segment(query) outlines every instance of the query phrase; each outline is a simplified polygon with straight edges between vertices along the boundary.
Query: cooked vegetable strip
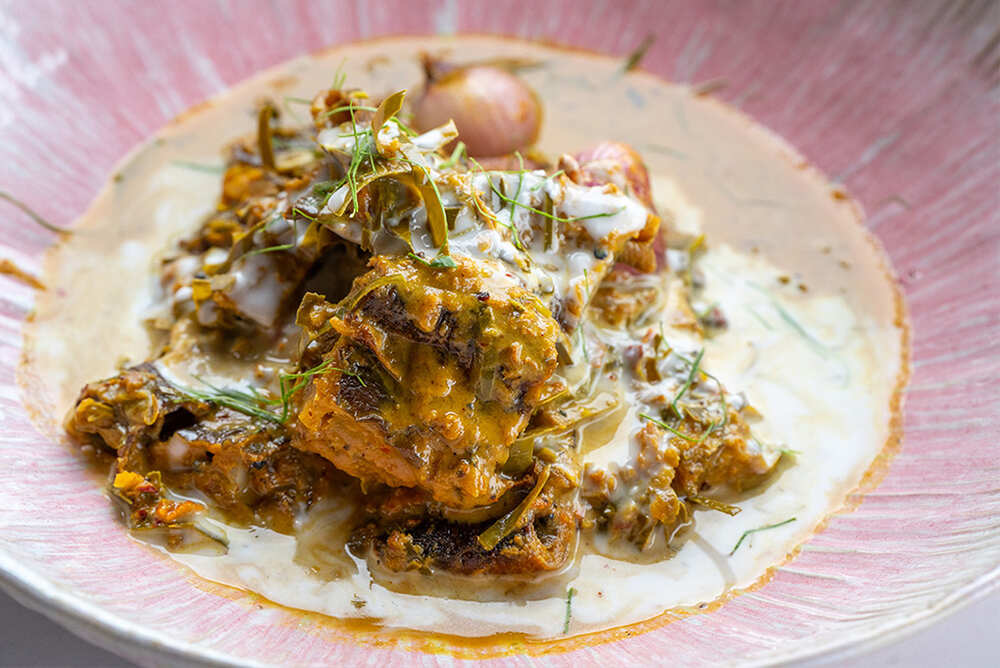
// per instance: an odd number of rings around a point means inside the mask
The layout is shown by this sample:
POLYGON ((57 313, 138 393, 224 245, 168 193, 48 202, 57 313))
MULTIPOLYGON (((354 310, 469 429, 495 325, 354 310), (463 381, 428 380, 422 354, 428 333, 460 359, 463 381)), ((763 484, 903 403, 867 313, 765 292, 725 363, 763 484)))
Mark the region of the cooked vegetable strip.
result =
POLYGON ((532 490, 516 508, 501 518, 478 537, 479 544, 486 550, 492 550, 501 541, 513 532, 525 517, 538 497, 548 480, 550 467, 546 466, 542 470, 532 490))

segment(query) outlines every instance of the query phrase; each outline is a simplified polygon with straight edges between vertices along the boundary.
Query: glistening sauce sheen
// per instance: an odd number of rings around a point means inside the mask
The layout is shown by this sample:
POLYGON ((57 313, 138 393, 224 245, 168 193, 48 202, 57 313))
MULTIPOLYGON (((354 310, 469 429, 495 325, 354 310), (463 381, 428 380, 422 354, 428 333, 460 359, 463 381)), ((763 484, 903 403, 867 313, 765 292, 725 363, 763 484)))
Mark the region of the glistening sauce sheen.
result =
MULTIPOLYGON (((33 388, 28 402, 56 425, 86 381, 111 375, 123 355, 133 363, 149 357, 151 344, 141 321, 155 301, 153 272, 157 254, 190 230, 215 205, 221 174, 178 166, 177 161, 220 166, 220 144, 252 129, 254 101, 262 96, 309 96, 330 84, 342 59, 348 83, 378 95, 421 83, 418 52, 443 50, 460 63, 498 57, 538 60, 542 65, 521 72, 543 101, 545 112, 539 148, 553 156, 612 139, 631 143, 647 161, 660 213, 670 213, 678 229, 705 232, 709 251, 699 260, 707 282, 704 300, 718 303, 729 321, 728 330, 707 341, 703 364, 734 392, 744 391, 765 418, 755 430, 762 438, 798 452, 769 484, 736 500, 744 511, 734 518, 709 511, 696 510, 696 523, 671 558, 646 564, 603 557, 600 545, 586 546, 576 564, 539 586, 501 585, 469 601, 478 586, 447 578, 434 585, 438 592, 452 587, 456 598, 422 596, 405 577, 391 589, 372 582, 363 565, 335 551, 336 537, 316 527, 336 525, 337 508, 320 508, 304 520, 299 540, 260 529, 225 529, 231 545, 227 557, 172 555, 204 577, 258 593, 277 603, 342 618, 376 619, 381 626, 474 638, 514 631, 538 638, 562 637, 567 611, 566 592, 574 589, 569 634, 598 631, 715 601, 731 590, 750 586, 811 534, 857 485, 893 434, 894 406, 904 368, 905 341, 899 299, 880 251, 858 223, 859 210, 778 139, 722 104, 643 74, 620 75, 620 61, 508 40, 477 38, 387 40, 362 44, 287 63, 231 90, 221 98, 182 117, 130 158, 77 226, 77 233, 50 253, 36 317, 26 334, 24 375, 33 388), (749 537, 733 555, 729 554, 744 531, 792 519, 796 521, 749 537)), ((623 459, 629 447, 615 424, 602 424, 602 443, 586 456, 599 464, 623 459)), ((248 370, 232 366, 216 370, 220 375, 246 375, 248 370)), ((293 106, 287 114, 308 115, 293 106)))

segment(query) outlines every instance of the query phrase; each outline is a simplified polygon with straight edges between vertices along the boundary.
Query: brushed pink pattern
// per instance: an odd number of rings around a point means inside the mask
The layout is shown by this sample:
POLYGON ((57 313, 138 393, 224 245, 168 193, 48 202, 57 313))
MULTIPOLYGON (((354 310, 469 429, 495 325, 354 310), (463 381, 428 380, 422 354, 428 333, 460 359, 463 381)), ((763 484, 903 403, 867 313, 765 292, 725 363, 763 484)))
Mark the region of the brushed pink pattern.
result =
MULTIPOLYGON (((994 381, 1000 369, 1000 3, 992 2, 479 2, 170 2, 7 2, 0 9, 0 182, 57 224, 67 224, 82 212, 120 156, 184 109, 269 65, 347 40, 387 34, 451 31, 495 32, 548 40, 624 56, 650 31, 658 36, 642 66, 669 79, 695 82, 723 78, 728 86, 718 93, 782 135, 827 173, 843 181, 869 212, 869 226, 884 242, 904 285, 913 323, 913 375, 905 409, 905 442, 886 479, 855 511, 838 517, 765 587, 731 601, 716 613, 691 617, 638 637, 551 657, 553 664, 769 661, 875 637, 997 585, 1000 554, 1000 394, 994 381)), ((20 324, 30 308, 31 290, 0 278, 0 551, 74 594, 145 631, 166 634, 232 658, 274 663, 452 664, 451 658, 338 643, 311 622, 287 625, 288 612, 222 598, 194 587, 175 568, 108 527, 112 520, 105 500, 62 446, 33 427, 22 410, 13 377, 20 355, 20 324), (67 529, 58 516, 72 504, 83 520, 67 529)), ((0 208, 1 254, 34 271, 50 238, 14 208, 0 208)))

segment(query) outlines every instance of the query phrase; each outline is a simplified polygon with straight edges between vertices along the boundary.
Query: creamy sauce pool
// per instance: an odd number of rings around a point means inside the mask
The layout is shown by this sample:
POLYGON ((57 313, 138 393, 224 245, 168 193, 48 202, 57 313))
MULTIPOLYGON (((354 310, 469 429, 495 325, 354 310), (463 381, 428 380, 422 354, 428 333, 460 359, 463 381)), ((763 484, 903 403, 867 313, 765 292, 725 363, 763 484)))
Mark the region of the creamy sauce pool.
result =
MULTIPOLYGON (((570 635, 638 622, 675 608, 690 608, 719 599, 729 590, 750 586, 808 537, 828 514, 840 507, 892 435, 893 399, 904 364, 903 332, 897 294, 880 251, 858 223, 858 209, 775 136, 717 102, 642 74, 620 75, 620 61, 508 40, 479 38, 401 39, 365 43, 287 63, 231 90, 225 96, 184 116, 131 156, 77 226, 75 234, 49 254, 35 318, 25 331, 25 403, 49 420, 42 427, 54 434, 83 383, 113 374, 117 363, 147 359, 153 345, 142 322, 157 302, 154 273, 157 256, 213 208, 220 187, 222 143, 253 128, 253 102, 262 95, 307 97, 330 84, 343 58, 347 80, 376 94, 419 85, 422 77, 415 56, 422 50, 445 51, 461 62, 497 57, 537 60, 541 65, 521 73, 545 103, 540 148, 551 154, 579 150, 605 139, 632 143, 647 162, 659 211, 671 214, 676 229, 707 234, 708 252, 698 261, 707 281, 702 300, 720 305, 730 327, 706 341, 703 365, 733 392, 743 392, 765 418, 753 428, 757 437, 796 452, 770 482, 733 500, 744 510, 735 517, 700 509, 670 558, 645 564, 609 558, 588 550, 564 571, 529 589, 501 580, 475 600, 419 595, 405 578, 390 589, 373 581, 364 564, 337 550, 339 509, 325 505, 303 518, 299 540, 259 528, 244 530, 218 525, 230 542, 227 556, 170 555, 205 578, 258 593, 277 603, 342 618, 374 618, 383 626, 466 636, 486 636, 509 631, 545 638, 563 636, 569 587, 573 589, 570 635), (742 532, 794 518, 794 522, 752 535, 730 556, 742 532)), ((601 465, 629 458, 628 432, 605 423, 603 444, 585 457, 601 465)), ((214 370, 219 376, 246 381, 247 370, 232 365, 214 370)), ((446 579, 440 587, 470 599, 469 584, 446 579)), ((287 123, 308 115, 292 106, 287 123)), ((667 337, 683 343, 684 334, 672 330, 667 337)), ((628 405, 614 415, 634 418, 628 405)))

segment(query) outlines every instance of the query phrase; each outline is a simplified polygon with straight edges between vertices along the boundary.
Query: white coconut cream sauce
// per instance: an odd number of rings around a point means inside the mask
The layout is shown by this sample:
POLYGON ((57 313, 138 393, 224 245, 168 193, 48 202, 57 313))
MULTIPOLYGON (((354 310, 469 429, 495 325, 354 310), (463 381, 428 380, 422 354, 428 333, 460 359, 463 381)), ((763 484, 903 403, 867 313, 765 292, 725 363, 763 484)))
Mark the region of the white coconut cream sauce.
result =
MULTIPOLYGON (((576 562, 530 587, 501 579, 473 586, 442 577, 437 592, 452 587, 465 598, 426 595, 409 575, 390 585, 344 551, 346 510, 328 504, 301 518, 298 539, 262 529, 238 529, 215 523, 230 543, 226 556, 171 555, 205 578, 258 593, 276 603, 342 618, 370 618, 385 626, 464 636, 485 636, 510 631, 546 638, 563 636, 569 588, 573 589, 570 635, 641 621, 669 610, 714 601, 731 589, 750 586, 810 535, 826 515, 839 508, 891 436, 892 403, 903 366, 903 333, 896 294, 881 253, 857 222, 857 210, 779 140, 745 118, 715 102, 642 74, 620 75, 618 61, 507 40, 476 37, 390 40, 367 43, 287 63, 231 90, 219 100, 180 119, 131 156, 76 227, 77 233, 51 252, 35 319, 26 328, 24 378, 27 402, 54 433, 83 383, 113 374, 118 363, 146 360, 154 344, 141 321, 155 314, 159 288, 154 275, 163 252, 215 207, 221 174, 182 166, 179 161, 220 167, 219 143, 253 129, 252 103, 262 95, 308 97, 329 84, 343 58, 348 81, 377 95, 405 87, 415 90, 421 79, 416 54, 422 50, 449 51, 459 62, 498 57, 538 60, 542 65, 522 73, 546 105, 540 149, 554 155, 583 149, 607 138, 635 145, 650 169, 657 206, 677 230, 706 234, 707 252, 696 262, 706 281, 695 308, 718 304, 729 326, 704 342, 664 321, 668 339, 683 350, 705 349, 702 366, 764 415, 752 428, 764 447, 796 451, 765 486, 726 500, 743 508, 737 517, 696 509, 693 528, 679 535, 670 558, 622 560, 605 544, 586 545, 576 562), (743 532, 794 518, 793 522, 751 535, 730 555, 743 532)), ((640 397, 626 395, 624 402, 588 430, 586 460, 604 467, 628 462, 640 397)), ((232 365, 207 370, 235 384, 250 383, 256 370, 232 365)), ((607 234, 624 214, 594 219, 595 237, 607 234)), ((594 347, 616 335, 595 325, 587 330, 594 347)), ((273 299, 261 294, 255 314, 267 321, 273 299)), ((494 239, 492 256, 503 261, 503 240, 494 239)), ((540 291, 548 280, 558 287, 560 276, 537 276, 540 291)), ((238 289, 251 291, 256 277, 249 272, 238 289)), ((593 206, 574 199, 564 215, 580 215, 571 208, 593 206)), ((516 226, 518 213, 510 206, 503 215, 516 226)), ((530 176, 530 188, 546 188, 540 177, 530 176)), ((186 369, 163 368, 183 380, 186 369)))

